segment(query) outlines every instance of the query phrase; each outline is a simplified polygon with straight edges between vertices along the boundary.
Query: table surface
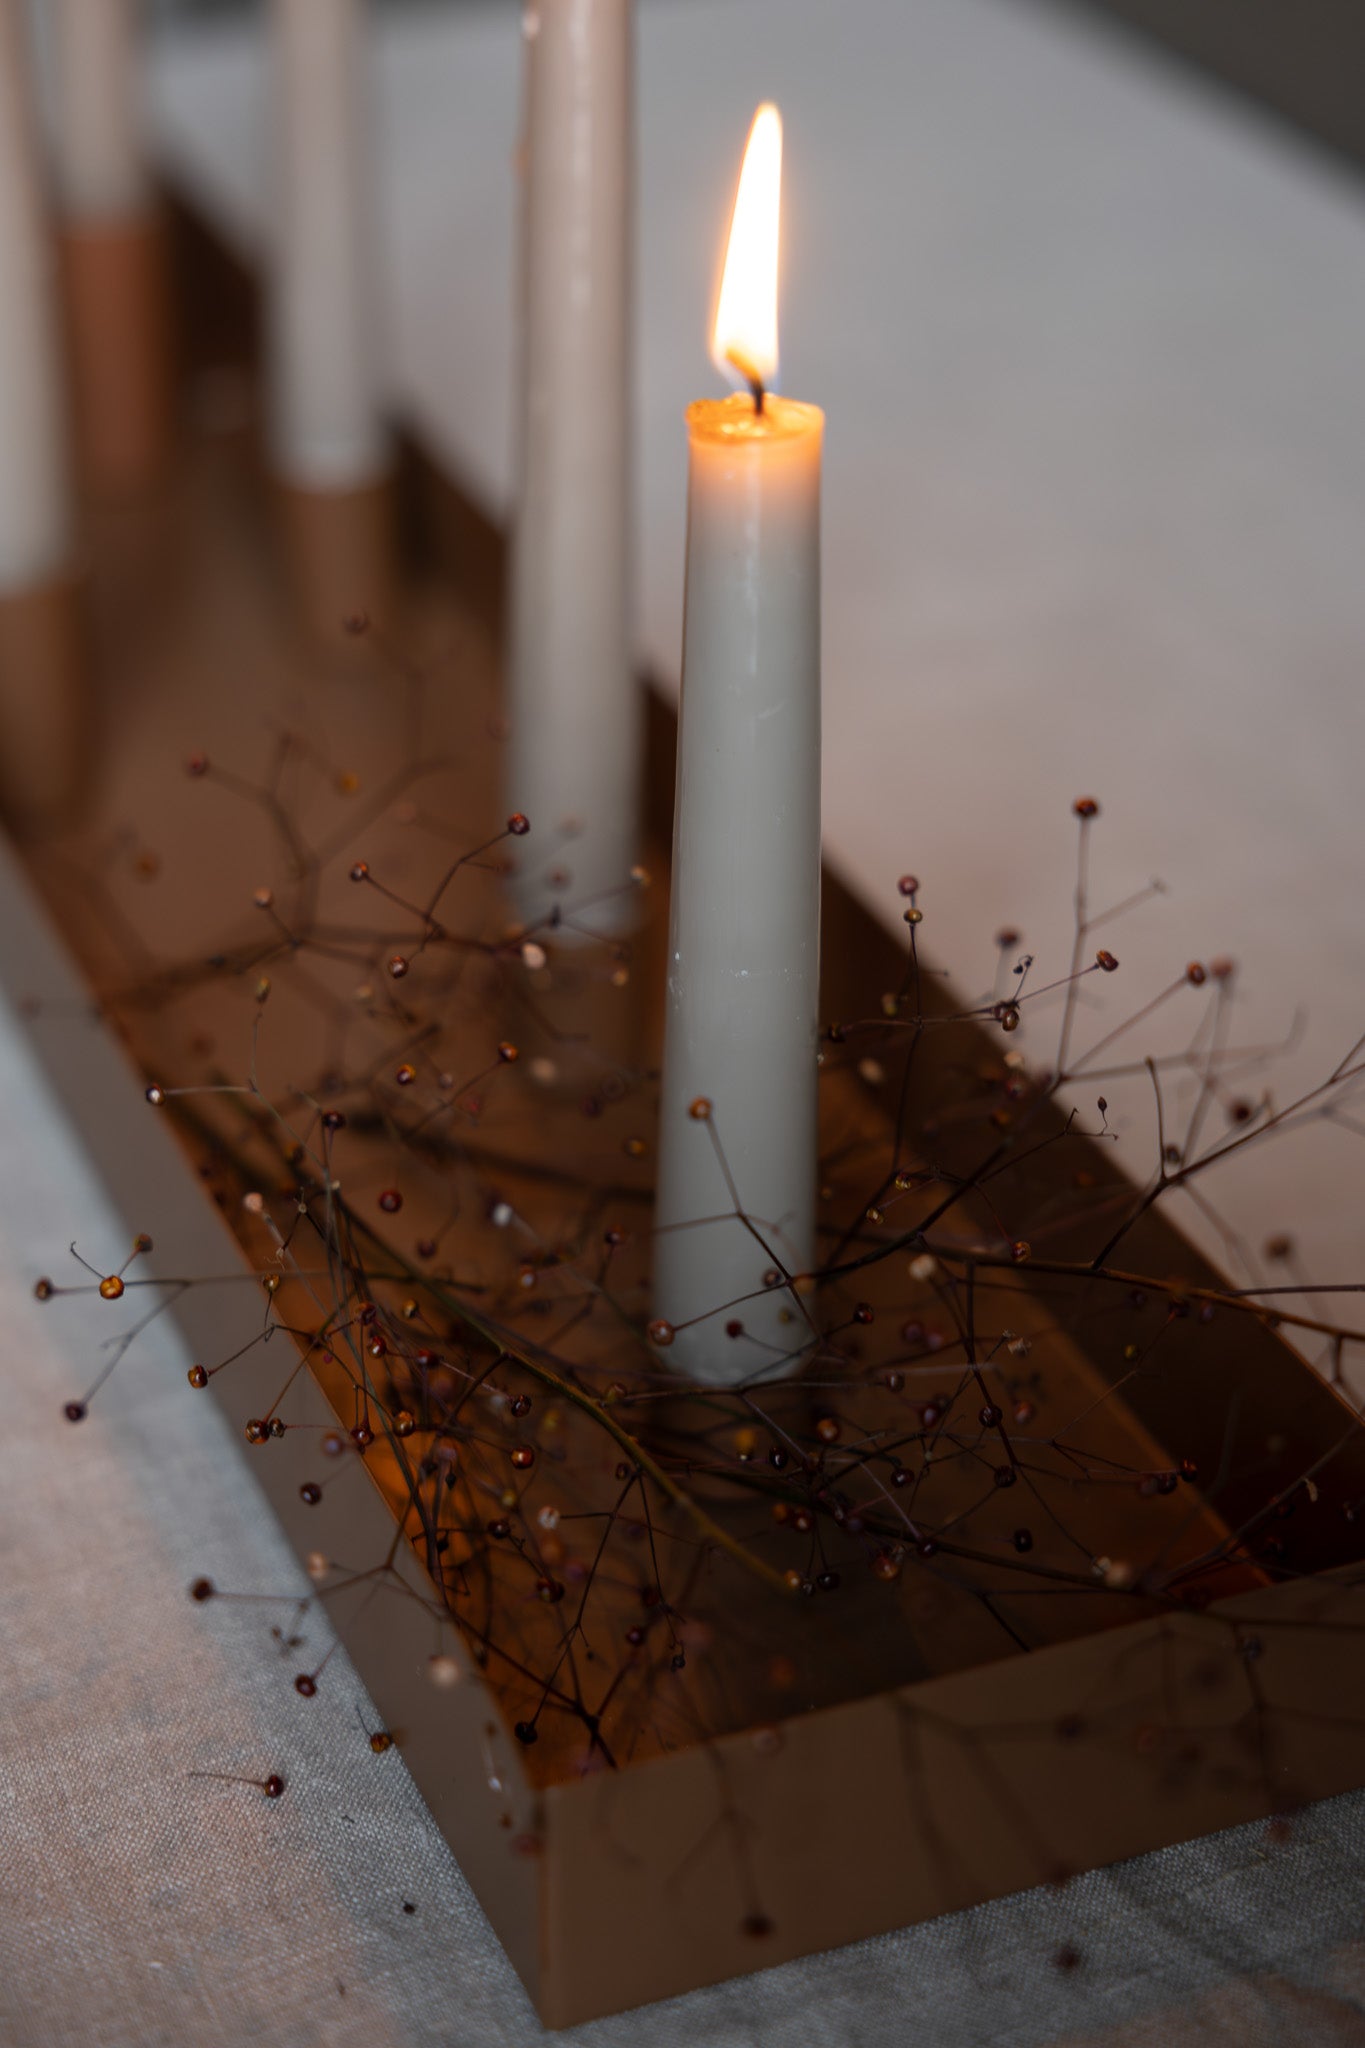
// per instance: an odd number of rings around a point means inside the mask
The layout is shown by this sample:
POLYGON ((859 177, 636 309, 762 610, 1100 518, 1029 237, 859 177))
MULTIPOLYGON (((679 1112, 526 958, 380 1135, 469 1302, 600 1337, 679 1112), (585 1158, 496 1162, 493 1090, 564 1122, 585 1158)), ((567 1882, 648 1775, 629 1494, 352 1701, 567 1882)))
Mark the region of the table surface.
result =
MULTIPOLYGON (((1267 1080, 1281 1103, 1322 1079, 1362 1028, 1364 810, 1355 788, 1365 739, 1365 406, 1365 210, 1358 185, 1248 109, 1084 17, 1025 0, 646 0, 640 15, 638 348, 639 638, 643 658, 668 683, 678 668, 684 517, 684 403, 715 388, 704 332, 738 154, 754 102, 773 95, 787 115, 782 388, 826 406, 825 819, 828 856, 865 899, 896 916, 895 877, 910 869, 924 882, 925 942, 966 990, 989 982, 996 928, 1016 925, 1049 977, 1069 952, 1075 795, 1104 800, 1096 891, 1115 903, 1157 876, 1169 890, 1101 935, 1123 959, 1108 1017, 1135 1010, 1193 959, 1227 953, 1242 962, 1236 1033, 1245 1045, 1295 1039, 1267 1080)), ((391 397, 490 511, 508 505, 519 8, 502 0, 485 8, 397 10, 376 33, 376 90, 391 397)), ((260 39, 234 26, 166 41, 155 65, 155 119, 168 162, 228 230, 259 252, 269 208, 260 39)), ((1205 1183, 1255 1258, 1268 1234, 1292 1228, 1315 1280, 1354 1279, 1365 1150, 1355 1135, 1315 1120, 1205 1183)), ((1113 1111, 1139 1178, 1154 1157, 1146 1088, 1113 1111)), ((1131 1042, 1135 1055, 1179 1045, 1193 1013, 1177 1004, 1131 1042)), ((1015 1043, 1045 1064, 1056 1025, 1043 1004, 1015 1043)), ((1226 1255, 1226 1247, 1188 1201, 1180 1221, 1226 1255)))

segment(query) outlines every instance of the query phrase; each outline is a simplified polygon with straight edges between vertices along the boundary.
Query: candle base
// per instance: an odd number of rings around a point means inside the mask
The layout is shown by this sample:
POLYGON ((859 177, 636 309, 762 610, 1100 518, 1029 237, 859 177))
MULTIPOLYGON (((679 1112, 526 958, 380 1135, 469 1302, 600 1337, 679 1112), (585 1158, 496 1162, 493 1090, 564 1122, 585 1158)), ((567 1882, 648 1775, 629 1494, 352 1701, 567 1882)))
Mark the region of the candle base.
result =
POLYGON ((90 489, 99 495, 142 491, 162 473, 170 446, 172 413, 172 357, 164 227, 159 215, 151 211, 127 219, 65 226, 60 235, 60 261, 67 318, 73 403, 81 468, 90 489))
POLYGON ((671 1304, 679 1324, 659 1360, 703 1387, 734 1387, 788 1379, 799 1373, 817 1337, 800 1295, 774 1275, 773 1259, 742 1223, 725 1220, 670 1232, 669 1238, 683 1238, 682 1246, 656 1239, 655 1314, 667 1323, 671 1304))
POLYGON ((83 611, 75 582, 63 579, 0 597, 0 815, 17 838, 40 838, 71 823, 87 791, 93 757, 93 729, 83 611))
POLYGON ((388 617, 394 592, 392 484, 386 475, 369 484, 334 491, 313 489, 277 480, 276 503, 289 597, 302 633, 324 650, 340 656, 359 625, 388 617))

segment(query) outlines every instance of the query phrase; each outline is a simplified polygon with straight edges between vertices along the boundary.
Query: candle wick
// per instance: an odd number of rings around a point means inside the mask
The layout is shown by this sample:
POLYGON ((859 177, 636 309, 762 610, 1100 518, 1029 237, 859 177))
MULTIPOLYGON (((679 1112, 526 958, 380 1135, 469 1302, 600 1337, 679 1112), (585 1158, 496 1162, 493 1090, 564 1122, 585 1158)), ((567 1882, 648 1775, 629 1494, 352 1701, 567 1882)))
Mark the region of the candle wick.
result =
POLYGON ((740 351, 734 348, 727 350, 725 360, 737 370, 748 386, 752 396, 755 416, 762 416, 765 409, 766 390, 762 380, 745 359, 740 351))

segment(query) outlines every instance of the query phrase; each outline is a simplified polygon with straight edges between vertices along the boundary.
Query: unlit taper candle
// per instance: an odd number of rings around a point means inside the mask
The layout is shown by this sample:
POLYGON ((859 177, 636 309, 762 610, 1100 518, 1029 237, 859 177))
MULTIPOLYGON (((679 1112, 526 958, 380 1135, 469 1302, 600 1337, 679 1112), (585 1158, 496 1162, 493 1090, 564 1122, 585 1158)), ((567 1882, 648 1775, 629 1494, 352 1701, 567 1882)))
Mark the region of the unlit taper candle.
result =
POLYGON ((0 0, 0 815, 19 833, 38 832, 67 821, 80 803, 89 758, 90 724, 79 608, 74 581, 73 509, 69 482, 64 380, 51 240, 42 204, 29 76, 17 0, 0 0))
POLYGON ((681 1371, 713 1383, 734 1383, 794 1361, 810 1338, 797 1281, 814 1266, 817 1157, 817 1035, 820 856, 820 490, 823 413, 767 391, 776 369, 776 272, 781 140, 778 110, 765 106, 755 119, 736 205, 713 348, 718 363, 744 379, 747 393, 690 406, 687 564, 655 1249, 654 1333, 681 1371))
POLYGON ((141 215, 149 200, 149 182, 145 157, 137 52, 139 0, 51 0, 55 161, 63 215, 82 224, 121 222, 141 215))
POLYGON ((359 0, 273 0, 275 125, 274 242, 271 287, 271 441, 275 473, 290 484, 314 492, 347 492, 373 484, 387 468, 387 448, 380 404, 377 339, 379 304, 365 92, 366 21, 359 0))
POLYGON ((525 13, 518 479, 511 577, 507 804, 531 819, 513 892, 520 917, 534 925, 557 903, 569 913, 560 936, 621 931, 636 917, 630 875, 636 854, 643 712, 631 656, 630 433, 633 392, 630 313, 633 168, 633 0, 530 0, 525 13))
POLYGON ((42 203, 29 71, 19 0, 0 0, 0 598, 44 584, 69 572, 72 552, 72 519, 63 389, 63 359, 59 334, 52 246, 42 203))
POLYGON ((52 118, 72 407, 83 483, 99 497, 145 490, 161 473, 172 442, 174 402, 170 320, 162 220, 147 161, 139 42, 143 11, 140 0, 46 0, 50 38, 52 118))

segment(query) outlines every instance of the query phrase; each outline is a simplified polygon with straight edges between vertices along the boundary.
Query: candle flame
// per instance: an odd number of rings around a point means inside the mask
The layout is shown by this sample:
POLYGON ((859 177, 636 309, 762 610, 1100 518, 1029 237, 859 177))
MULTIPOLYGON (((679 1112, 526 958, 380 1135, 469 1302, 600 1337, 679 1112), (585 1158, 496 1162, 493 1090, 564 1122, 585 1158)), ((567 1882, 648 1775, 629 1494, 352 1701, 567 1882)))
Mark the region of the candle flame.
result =
POLYGON ((736 374, 759 393, 773 381, 778 367, 777 297, 782 145, 782 116, 774 103, 763 103, 754 116, 744 156, 732 218, 712 342, 712 360, 725 375, 736 374))

